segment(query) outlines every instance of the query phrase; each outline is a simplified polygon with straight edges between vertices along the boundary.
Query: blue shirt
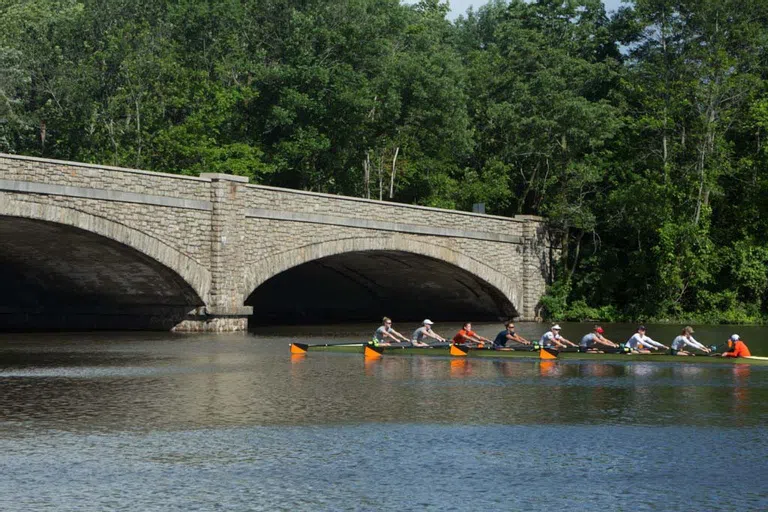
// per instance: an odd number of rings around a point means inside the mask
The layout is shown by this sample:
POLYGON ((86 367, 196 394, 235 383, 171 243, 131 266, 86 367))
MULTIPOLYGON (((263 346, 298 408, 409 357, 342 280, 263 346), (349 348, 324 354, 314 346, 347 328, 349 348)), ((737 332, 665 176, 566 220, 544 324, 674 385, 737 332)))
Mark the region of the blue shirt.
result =
MULTIPOLYGON (((501 331, 496 337, 493 342, 495 346, 505 346, 507 342, 507 336, 508 332, 505 328, 505 330, 501 331)), ((513 331, 508 333, 512 336, 515 336, 515 331, 513 331)))

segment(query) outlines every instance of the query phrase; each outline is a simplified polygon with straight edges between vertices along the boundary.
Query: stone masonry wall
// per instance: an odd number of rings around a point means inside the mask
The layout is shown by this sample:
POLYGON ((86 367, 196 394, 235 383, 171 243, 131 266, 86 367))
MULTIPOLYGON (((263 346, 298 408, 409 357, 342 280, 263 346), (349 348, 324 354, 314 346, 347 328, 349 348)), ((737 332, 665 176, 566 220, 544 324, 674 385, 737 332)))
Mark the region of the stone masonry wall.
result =
MULTIPOLYGON (((255 268, 263 260, 319 244, 354 239, 378 238, 391 239, 397 235, 376 230, 263 219, 248 219, 245 229, 247 244, 245 259, 245 268, 255 268)), ((419 235, 400 235, 399 238, 407 238, 415 244, 429 245, 444 248, 476 260, 481 264, 489 265, 515 282, 522 282, 523 275, 522 260, 523 248, 522 244, 502 243, 493 241, 471 240, 457 238, 419 235)), ((254 290, 245 290, 248 294, 254 290)))
POLYGON ((146 235, 195 262, 210 273, 210 283, 197 288, 205 291, 205 307, 178 326, 186 330, 237 330, 245 328, 245 319, 251 311, 242 305, 254 288, 270 277, 308 259, 355 250, 402 250, 440 259, 463 268, 503 291, 526 320, 537 317, 536 306, 546 287, 549 270, 547 232, 542 218, 524 216, 509 218, 251 185, 242 177, 212 174, 190 177, 0 154, 0 200, 63 208, 106 219, 146 235))
MULTIPOLYGON (((154 237, 173 247, 205 267, 210 267, 211 217, 209 212, 195 210, 139 204, 111 202, 89 199, 37 194, 21 194, 0 191, 0 202, 5 198, 26 202, 69 208, 103 218, 109 219, 154 237)), ((0 177, 4 176, 0 170, 0 177)))
POLYGON ((194 177, 111 167, 0 154, 0 178, 4 179, 63 185, 148 194, 178 198, 190 198, 208 200, 210 196, 210 181, 194 177))
POLYGON ((246 196, 247 207, 271 209, 287 212, 348 216, 355 218, 459 229, 472 230, 516 236, 522 236, 525 221, 510 218, 416 206, 324 194, 318 194, 251 185, 247 187, 246 196))

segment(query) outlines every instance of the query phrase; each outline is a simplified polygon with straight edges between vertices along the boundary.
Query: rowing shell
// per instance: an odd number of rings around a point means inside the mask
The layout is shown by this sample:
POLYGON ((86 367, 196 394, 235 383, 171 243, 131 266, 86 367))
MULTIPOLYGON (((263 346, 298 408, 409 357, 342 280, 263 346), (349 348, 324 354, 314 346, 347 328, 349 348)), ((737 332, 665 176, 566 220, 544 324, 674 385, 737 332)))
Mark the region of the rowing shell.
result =
POLYGON ((642 362, 663 362, 707 364, 733 364, 768 365, 768 357, 729 358, 717 356, 674 356, 666 354, 635 354, 607 353, 601 354, 557 351, 553 349, 545 349, 530 351, 501 351, 489 349, 476 349, 453 345, 436 348, 423 348, 407 346, 391 347, 375 347, 365 344, 329 344, 313 345, 293 342, 290 347, 293 354, 305 354, 309 352, 342 353, 352 353, 364 355, 369 358, 379 358, 386 355, 407 356, 429 356, 532 360, 546 359, 570 360, 642 362))

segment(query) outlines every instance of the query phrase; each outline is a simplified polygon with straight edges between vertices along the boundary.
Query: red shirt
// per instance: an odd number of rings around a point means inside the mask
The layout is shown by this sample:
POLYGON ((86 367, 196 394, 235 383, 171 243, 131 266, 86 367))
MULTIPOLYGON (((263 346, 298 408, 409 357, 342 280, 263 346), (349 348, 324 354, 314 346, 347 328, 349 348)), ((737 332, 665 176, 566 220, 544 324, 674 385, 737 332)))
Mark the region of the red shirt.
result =
POLYGON ((744 342, 740 340, 737 340, 734 346, 734 350, 725 353, 725 357, 750 357, 751 354, 748 348, 744 342))
POLYGON ((454 336, 452 340, 454 344, 462 344, 467 342, 469 337, 475 337, 477 336, 474 331, 462 329, 454 336))

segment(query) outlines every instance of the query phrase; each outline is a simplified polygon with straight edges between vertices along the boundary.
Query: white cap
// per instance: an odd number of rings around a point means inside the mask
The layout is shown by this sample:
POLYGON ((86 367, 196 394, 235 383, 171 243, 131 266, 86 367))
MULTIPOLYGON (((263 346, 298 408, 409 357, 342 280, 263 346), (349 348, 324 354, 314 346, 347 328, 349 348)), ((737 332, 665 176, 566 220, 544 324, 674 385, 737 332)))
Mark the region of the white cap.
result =
POLYGON ((428 319, 426 319, 423 321, 423 325, 432 325, 435 323, 428 319))
POLYGON ((730 337, 731 341, 738 341, 740 338, 738 334, 734 334, 730 337))
POLYGON ((561 327, 557 324, 551 327, 552 330, 561 330, 561 327))

